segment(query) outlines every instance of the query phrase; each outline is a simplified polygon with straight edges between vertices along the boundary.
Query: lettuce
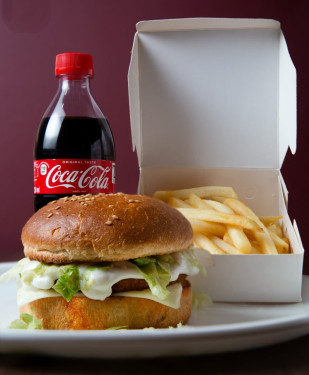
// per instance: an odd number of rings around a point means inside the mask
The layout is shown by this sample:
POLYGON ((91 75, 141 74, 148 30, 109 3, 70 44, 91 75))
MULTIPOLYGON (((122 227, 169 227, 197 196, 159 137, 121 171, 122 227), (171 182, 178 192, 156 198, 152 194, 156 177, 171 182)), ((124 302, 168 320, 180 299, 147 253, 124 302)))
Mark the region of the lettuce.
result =
POLYGON ((30 261, 28 258, 23 258, 18 262, 11 268, 3 274, 0 277, 0 283, 6 283, 8 282, 19 275, 20 276, 22 271, 27 264, 31 262, 30 261))
POLYGON ((165 255, 158 256, 157 262, 166 272, 170 273, 171 271, 171 266, 175 264, 175 260, 173 256, 169 254, 165 254, 165 255))
POLYGON ((204 266, 199 262, 194 253, 192 250, 188 250, 183 252, 182 253, 186 259, 193 267, 197 267, 198 268, 200 273, 204 276, 206 276, 206 270, 204 266))
POLYGON ((199 310, 209 306, 212 305, 212 302, 209 296, 206 295, 206 294, 193 291, 192 296, 192 308, 195 310, 199 310))
POLYGON ((193 252, 189 251, 178 252, 178 253, 144 257, 133 259, 129 261, 119 262, 106 262, 89 265, 85 264, 78 265, 74 264, 60 265, 44 264, 37 261, 31 261, 26 258, 17 263, 15 266, 0 277, 0 282, 6 282, 10 280, 15 276, 19 279, 19 288, 38 292, 50 290, 59 294, 69 302, 73 296, 81 290, 88 298, 99 299, 105 298, 112 293, 112 285, 122 279, 135 278, 142 278, 146 281, 153 296, 162 301, 166 301, 170 297, 170 293, 167 287, 171 280, 176 280, 180 273, 191 275, 195 275, 199 269, 203 271, 204 269, 195 257, 193 252), (98 271, 107 271, 106 274, 98 271))
POLYGON ((60 294, 69 302, 76 292, 77 293, 80 289, 80 283, 79 270, 77 266, 75 265, 69 265, 65 266, 61 266, 60 270, 61 274, 59 278, 53 287, 54 290, 60 294))
POLYGON ((140 267, 140 266, 144 266, 149 264, 151 263, 155 263, 156 261, 156 259, 149 257, 144 257, 142 258, 137 258, 132 260, 136 265, 140 267))
MULTIPOLYGON (((169 294, 167 287, 171 279, 171 273, 176 263, 178 263, 177 259, 175 259, 173 255, 170 254, 160 255, 161 256, 151 257, 139 258, 131 260, 131 263, 133 263, 148 284, 152 294, 162 300, 166 299, 169 294)), ((179 254, 184 256, 187 262, 194 268, 198 269, 205 274, 205 269, 196 258, 193 252, 189 251, 186 251, 179 253, 179 254)))
POLYGON ((19 319, 13 321, 8 328, 11 329, 25 329, 32 330, 39 329, 43 329, 42 323, 42 319, 35 319, 34 315, 34 310, 31 306, 31 309, 33 314, 32 315, 27 313, 22 313, 19 319))
POLYGON ((162 300, 166 299, 169 294, 167 287, 170 281, 171 277, 170 273, 167 271, 155 260, 155 262, 151 262, 143 266, 138 266, 134 261, 133 263, 143 277, 147 283, 153 295, 157 296, 158 298, 162 300))
POLYGON ((115 327, 110 327, 105 330, 124 330, 128 328, 128 326, 117 326, 115 327))

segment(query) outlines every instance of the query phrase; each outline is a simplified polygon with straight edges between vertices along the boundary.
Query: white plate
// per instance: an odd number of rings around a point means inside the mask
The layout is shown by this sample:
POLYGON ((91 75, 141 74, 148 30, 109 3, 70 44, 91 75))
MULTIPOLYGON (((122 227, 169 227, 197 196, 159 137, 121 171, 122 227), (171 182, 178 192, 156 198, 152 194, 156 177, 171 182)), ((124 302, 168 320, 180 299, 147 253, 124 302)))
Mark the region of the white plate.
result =
MULTIPOLYGON (((22 352, 66 356, 96 358, 139 357, 146 357, 201 354, 240 350, 259 347, 282 342, 305 335, 309 333, 309 276, 303 276, 303 302, 292 304, 244 304, 216 303, 206 309, 193 312, 188 326, 176 329, 100 331, 47 331, 41 330, 35 331, 11 330, 6 328, 10 322, 18 317, 15 282, 0 285, 0 352, 11 353, 22 352)), ((13 265, 13 263, 0 263, 0 274, 13 265)))

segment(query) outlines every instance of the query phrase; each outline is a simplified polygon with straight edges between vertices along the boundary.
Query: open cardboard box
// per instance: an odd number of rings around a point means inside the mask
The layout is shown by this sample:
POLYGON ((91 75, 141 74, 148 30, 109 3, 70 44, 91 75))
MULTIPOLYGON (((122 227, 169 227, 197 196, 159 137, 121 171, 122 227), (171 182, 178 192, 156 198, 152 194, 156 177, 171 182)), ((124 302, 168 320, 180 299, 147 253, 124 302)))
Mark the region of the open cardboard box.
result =
MULTIPOLYGON (((140 169, 139 193, 152 195, 155 190, 177 189, 207 185, 221 185, 232 186, 243 201, 259 215, 282 215, 284 228, 290 241, 293 254, 281 255, 213 255, 215 266, 209 269, 207 278, 199 277, 192 280, 194 289, 208 294, 214 301, 253 302, 297 302, 301 300, 302 267, 304 251, 296 224, 292 225, 287 212, 287 192, 280 169, 289 146, 294 154, 296 150, 296 72, 288 52, 285 40, 277 21, 257 19, 205 19, 150 20, 138 23, 134 41, 129 72, 129 90, 131 125, 133 145, 137 152, 140 169)), ((205 253, 198 253, 202 262, 205 253)))

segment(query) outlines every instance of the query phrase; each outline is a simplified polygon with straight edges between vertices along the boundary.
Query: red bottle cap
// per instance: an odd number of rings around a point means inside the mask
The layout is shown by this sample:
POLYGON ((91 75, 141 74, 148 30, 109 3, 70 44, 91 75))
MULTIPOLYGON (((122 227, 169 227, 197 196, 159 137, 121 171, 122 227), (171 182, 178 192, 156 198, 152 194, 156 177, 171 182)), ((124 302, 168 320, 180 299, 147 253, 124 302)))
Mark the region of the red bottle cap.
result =
POLYGON ((55 75, 57 76, 63 74, 84 74, 93 77, 94 73, 92 56, 88 54, 80 53, 64 53, 56 55, 55 75))

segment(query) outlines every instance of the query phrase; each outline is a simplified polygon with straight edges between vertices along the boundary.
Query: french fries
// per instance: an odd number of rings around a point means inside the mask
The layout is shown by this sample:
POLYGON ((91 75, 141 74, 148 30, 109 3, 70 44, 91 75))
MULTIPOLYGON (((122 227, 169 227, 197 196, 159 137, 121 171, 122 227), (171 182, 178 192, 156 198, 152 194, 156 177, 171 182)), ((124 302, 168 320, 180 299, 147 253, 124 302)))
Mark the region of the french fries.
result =
POLYGON ((244 253, 249 254, 251 250, 251 244, 248 238, 245 234, 243 230, 243 229, 233 225, 228 225, 227 228, 227 232, 231 240, 231 241, 237 249, 244 253))
POLYGON ((246 204, 238 200, 234 199, 227 199, 223 202, 232 209, 238 214, 243 215, 255 221, 259 226, 263 228, 263 233, 254 233, 255 237, 257 240, 261 248, 263 253, 268 254, 278 254, 276 247, 272 238, 269 232, 265 226, 262 222, 252 210, 246 206, 246 204))
POLYGON ((221 224, 208 222, 200 220, 192 219, 187 219, 190 221, 193 231, 193 232, 198 233, 212 234, 218 236, 223 237, 226 231, 225 226, 221 224))
POLYGON ((171 191, 156 191, 153 196, 158 199, 168 202, 171 197, 174 197, 179 199, 184 200, 189 198, 190 194, 194 193, 201 198, 205 198, 209 197, 214 196, 229 198, 238 198, 235 192, 232 187, 210 186, 203 186, 205 187, 200 187, 188 189, 184 189, 171 191))
POLYGON ((194 242, 196 246, 203 248, 214 254, 286 254, 290 253, 289 240, 284 237, 282 227, 280 221, 282 216, 265 216, 259 217, 244 203, 239 200, 233 188, 221 186, 206 186, 197 188, 154 192, 153 196, 166 202, 171 206, 177 209, 190 221, 194 235, 194 242))
POLYGON ((187 218, 196 219, 206 221, 219 223, 236 225, 241 227, 247 229, 257 232, 261 232, 262 228, 253 220, 249 218, 242 216, 234 214, 227 214, 213 210, 193 208, 178 208, 178 212, 179 211, 187 218))
MULTIPOLYGON (((244 233, 242 228, 237 226, 231 225, 227 225, 226 228, 227 232, 229 235, 232 244, 243 253, 250 253, 251 247, 250 241, 248 239, 244 233)), ((220 202, 210 200, 206 200, 208 201, 205 201, 207 205, 216 210, 220 212, 231 214, 234 214, 233 210, 224 204, 220 202)))
POLYGON ((218 247, 210 238, 200 233, 196 233, 194 237, 195 245, 196 243, 198 247, 206 249, 211 253, 214 254, 225 254, 225 252, 218 247))
POLYGON ((168 202, 168 203, 171 207, 178 208, 187 208, 185 207, 189 208, 191 207, 190 204, 177 198, 173 197, 171 197, 168 202))

